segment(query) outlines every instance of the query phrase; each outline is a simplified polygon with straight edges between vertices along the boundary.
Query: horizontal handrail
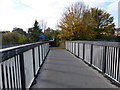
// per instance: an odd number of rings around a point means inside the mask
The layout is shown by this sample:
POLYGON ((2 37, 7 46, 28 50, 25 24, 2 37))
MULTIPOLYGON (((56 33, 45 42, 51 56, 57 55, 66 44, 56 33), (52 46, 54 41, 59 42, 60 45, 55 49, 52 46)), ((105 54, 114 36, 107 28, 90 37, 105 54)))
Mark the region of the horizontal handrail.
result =
POLYGON ((107 46, 116 47, 120 47, 120 42, 113 42, 101 41, 65 41, 68 42, 76 42, 89 44, 99 45, 103 46, 107 46))
POLYGON ((20 48, 21 48, 32 45, 37 44, 41 44, 46 43, 48 42, 33 42, 35 43, 30 43, 17 46, 10 47, 2 49, 0 49, 0 52, 4 52, 15 49, 20 48))
POLYGON ((34 42, 36 43, 31 43, 17 46, 10 47, 2 49, 0 49, 0 59, 1 57, 0 62, 4 61, 13 56, 19 54, 32 48, 38 45, 46 43, 47 42, 34 42))

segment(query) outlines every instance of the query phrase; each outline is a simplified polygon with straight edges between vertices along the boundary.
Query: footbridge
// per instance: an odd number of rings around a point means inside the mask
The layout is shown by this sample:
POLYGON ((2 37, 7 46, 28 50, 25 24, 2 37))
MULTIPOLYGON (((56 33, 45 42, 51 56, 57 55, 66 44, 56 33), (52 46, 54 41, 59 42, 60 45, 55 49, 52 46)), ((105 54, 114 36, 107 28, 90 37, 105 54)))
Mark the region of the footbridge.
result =
POLYGON ((0 52, 0 89, 5 89, 10 88, 11 89, 17 88, 24 89, 29 88, 27 89, 42 88, 114 88, 118 89, 120 84, 120 43, 116 42, 105 42, 85 41, 66 41, 65 44, 65 49, 55 48, 49 48, 49 43, 47 42, 39 42, 22 45, 9 48, 1 49, 0 52))

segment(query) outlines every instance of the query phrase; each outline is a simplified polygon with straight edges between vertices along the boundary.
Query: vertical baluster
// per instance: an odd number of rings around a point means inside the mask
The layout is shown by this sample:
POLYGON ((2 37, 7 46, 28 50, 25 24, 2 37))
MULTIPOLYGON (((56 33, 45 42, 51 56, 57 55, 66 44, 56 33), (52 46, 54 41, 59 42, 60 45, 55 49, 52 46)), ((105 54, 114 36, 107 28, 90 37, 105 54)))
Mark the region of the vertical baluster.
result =
POLYGON ((11 59, 10 58, 8 62, 7 60, 7 70, 8 72, 7 73, 8 77, 7 75, 8 79, 9 86, 10 90, 12 88, 11 85, 12 87, 11 79, 11 75, 10 66, 11 68, 10 63, 11 59))
POLYGON ((108 58, 109 64, 108 71, 108 75, 110 75, 110 71, 111 67, 110 64, 111 66, 111 60, 110 55, 111 51, 110 53, 110 47, 108 47, 108 58))
POLYGON ((17 61, 18 59, 17 63, 18 62, 17 66, 18 64, 18 71, 19 83, 19 88, 22 88, 21 82, 21 78, 20 65, 20 56, 18 54, 17 59, 18 57, 17 61))
POLYGON ((7 63, 5 61, 3 65, 3 69, 4 73, 3 71, 4 75, 3 73, 4 79, 4 84, 6 85, 4 85, 6 90, 8 87, 9 89, 8 83, 8 79, 7 70, 6 66, 7 68, 7 63))
POLYGON ((15 88, 18 88, 17 84, 17 80, 16 67, 16 58, 14 56, 13 61, 14 59, 13 63, 14 75, 15 84, 15 88))
POLYGON ((20 83, 19 78, 18 74, 19 76, 18 71, 18 56, 15 56, 15 62, 16 74, 17 86, 17 88, 21 88, 19 86, 19 81, 20 83))
POLYGON ((1 61, 0 66, 0 89, 4 89, 4 81, 3 74, 4 76, 3 72, 4 73, 3 71, 3 66, 1 61))
POLYGON ((117 76, 117 81, 119 81, 120 83, 120 48, 118 48, 118 63, 117 76))
POLYGON ((91 60, 90 58, 90 63, 92 66, 93 54, 93 44, 91 44, 91 53, 90 51, 91 55, 90 53, 91 60))
POLYGON ((77 53, 76 51, 78 57, 79 55, 79 43, 77 41, 77 53))
POLYGON ((21 81, 22 89, 25 90, 25 86, 26 88, 25 83, 25 75, 24 62, 23 53, 21 53, 20 56, 20 67, 21 77, 21 81))
POLYGON ((42 53, 43 55, 42 50, 42 43, 40 46, 40 61, 42 65, 43 60, 43 56, 42 53))
POLYGON ((14 77, 13 73, 14 75, 13 70, 13 58, 12 58, 10 63, 11 69, 10 67, 11 73, 11 78, 12 88, 15 88, 14 83, 15 85, 14 81, 14 77))
POLYGON ((104 74, 106 71, 106 48, 108 47, 104 46, 103 51, 103 67, 102 70, 104 74))
POLYGON ((39 68, 41 64, 40 57, 41 57, 40 54, 40 44, 38 47, 38 54, 39 64, 39 68))
POLYGON ((115 60, 116 60, 115 65, 115 78, 117 81, 117 76, 118 64, 118 48, 116 46, 115 57, 116 57, 115 60))

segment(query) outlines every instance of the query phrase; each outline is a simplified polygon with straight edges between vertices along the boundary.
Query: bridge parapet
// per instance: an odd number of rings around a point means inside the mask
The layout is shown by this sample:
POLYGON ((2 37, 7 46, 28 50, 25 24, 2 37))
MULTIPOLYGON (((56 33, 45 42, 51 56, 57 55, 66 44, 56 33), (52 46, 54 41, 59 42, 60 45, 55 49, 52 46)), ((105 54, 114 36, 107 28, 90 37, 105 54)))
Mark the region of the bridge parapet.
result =
POLYGON ((30 87, 33 82, 33 79, 34 81, 36 74, 37 76, 38 71, 42 65, 46 57, 49 50, 49 43, 45 42, 35 42, 37 43, 32 43, 18 46, 2 49, 0 51, 0 89, 11 88, 20 88, 24 89, 26 88, 30 88, 30 87))
POLYGON ((66 49, 70 51, 73 54, 80 58, 84 61, 88 63, 88 64, 92 66, 101 72, 106 76, 110 78, 110 79, 114 81, 118 84, 120 85, 120 42, 108 42, 102 41, 104 42, 100 41, 66 41, 66 49))

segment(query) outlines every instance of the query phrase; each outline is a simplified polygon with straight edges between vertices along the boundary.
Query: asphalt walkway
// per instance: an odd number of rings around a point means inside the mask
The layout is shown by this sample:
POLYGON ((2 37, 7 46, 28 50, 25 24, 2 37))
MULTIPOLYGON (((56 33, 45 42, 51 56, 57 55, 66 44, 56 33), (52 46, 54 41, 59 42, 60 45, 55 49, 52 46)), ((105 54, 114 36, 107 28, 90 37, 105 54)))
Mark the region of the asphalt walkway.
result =
POLYGON ((35 84, 30 88, 116 88, 116 86, 114 85, 101 74, 97 71, 90 67, 81 60, 77 58, 73 55, 67 51, 63 49, 51 49, 46 59, 44 64, 39 73, 36 79, 36 84, 35 84))

